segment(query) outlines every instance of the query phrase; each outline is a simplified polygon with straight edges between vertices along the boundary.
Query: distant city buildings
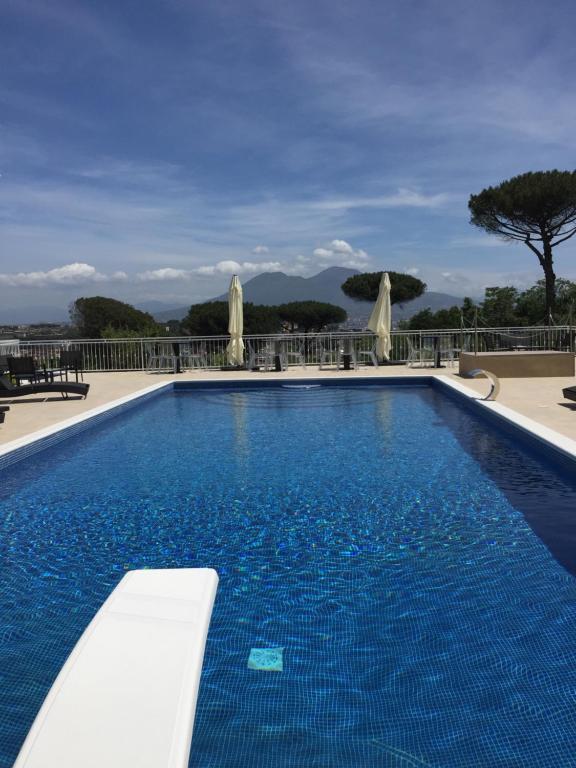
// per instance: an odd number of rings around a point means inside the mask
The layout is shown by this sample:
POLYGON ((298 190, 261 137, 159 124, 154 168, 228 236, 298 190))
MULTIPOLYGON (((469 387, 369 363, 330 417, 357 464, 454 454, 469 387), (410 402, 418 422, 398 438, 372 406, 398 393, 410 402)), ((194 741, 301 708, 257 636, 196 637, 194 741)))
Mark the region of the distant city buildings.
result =
POLYGON ((0 339, 15 339, 42 340, 70 338, 70 325, 66 323, 40 323, 36 324, 0 325, 0 339))

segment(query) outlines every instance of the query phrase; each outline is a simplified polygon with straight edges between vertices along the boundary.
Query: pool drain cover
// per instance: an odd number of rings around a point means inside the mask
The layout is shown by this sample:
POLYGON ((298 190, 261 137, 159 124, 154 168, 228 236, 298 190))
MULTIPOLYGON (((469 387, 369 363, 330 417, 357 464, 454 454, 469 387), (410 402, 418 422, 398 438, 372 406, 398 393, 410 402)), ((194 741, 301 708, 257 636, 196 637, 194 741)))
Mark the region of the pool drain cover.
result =
POLYGON ((283 647, 278 648, 251 648, 248 661, 248 668, 253 670, 283 672, 283 647))

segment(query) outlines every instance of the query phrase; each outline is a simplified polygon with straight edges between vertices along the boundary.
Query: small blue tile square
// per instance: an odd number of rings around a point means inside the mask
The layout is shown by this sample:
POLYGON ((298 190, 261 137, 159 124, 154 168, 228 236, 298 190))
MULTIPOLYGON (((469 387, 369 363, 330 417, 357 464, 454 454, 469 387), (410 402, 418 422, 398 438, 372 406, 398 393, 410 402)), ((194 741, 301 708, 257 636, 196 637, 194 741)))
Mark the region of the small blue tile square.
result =
POLYGON ((248 668, 253 670, 283 672, 283 647, 278 648, 251 648, 248 661, 248 668))

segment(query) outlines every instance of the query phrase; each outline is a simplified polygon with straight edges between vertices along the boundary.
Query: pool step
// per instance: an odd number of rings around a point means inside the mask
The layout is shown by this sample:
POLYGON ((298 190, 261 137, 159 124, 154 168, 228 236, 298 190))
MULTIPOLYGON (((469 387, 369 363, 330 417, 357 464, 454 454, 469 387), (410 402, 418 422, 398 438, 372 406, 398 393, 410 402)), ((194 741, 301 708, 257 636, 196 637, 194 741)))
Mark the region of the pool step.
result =
POLYGON ((49 692, 22 747, 13 768, 187 768, 197 695, 207 634, 219 577, 213 569, 135 570, 127 573, 92 620, 70 655, 49 692))

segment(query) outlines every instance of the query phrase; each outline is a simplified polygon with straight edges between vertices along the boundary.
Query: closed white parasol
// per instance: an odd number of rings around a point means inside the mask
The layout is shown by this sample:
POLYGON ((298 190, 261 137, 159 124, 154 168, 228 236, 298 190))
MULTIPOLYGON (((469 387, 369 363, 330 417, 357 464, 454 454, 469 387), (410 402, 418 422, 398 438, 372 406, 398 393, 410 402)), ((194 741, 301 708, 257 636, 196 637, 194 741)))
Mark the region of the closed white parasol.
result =
POLYGON ((242 338, 243 330, 243 307, 242 288, 238 276, 234 275, 232 278, 229 290, 229 318, 228 331, 231 337, 230 341, 227 347, 227 357, 229 365, 242 365, 244 360, 244 343, 242 338))
POLYGON ((389 360, 389 356, 391 347, 391 304, 390 297, 391 285, 388 273, 383 273, 380 283, 378 296, 367 325, 368 329, 374 332, 377 337, 376 354, 379 360, 389 360))

